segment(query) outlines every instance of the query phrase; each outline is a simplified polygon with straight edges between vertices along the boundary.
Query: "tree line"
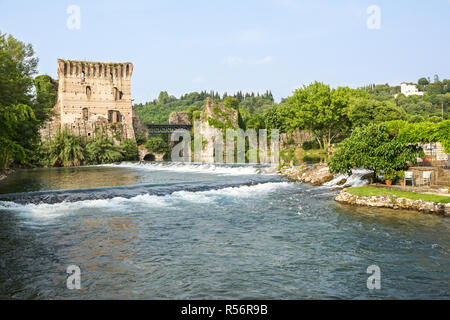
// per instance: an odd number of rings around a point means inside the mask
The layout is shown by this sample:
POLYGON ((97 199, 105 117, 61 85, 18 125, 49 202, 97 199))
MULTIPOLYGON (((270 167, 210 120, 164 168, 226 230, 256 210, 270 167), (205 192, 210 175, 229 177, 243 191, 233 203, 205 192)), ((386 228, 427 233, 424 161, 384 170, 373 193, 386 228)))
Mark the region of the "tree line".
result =
MULTIPOLYGON (((167 123, 170 113, 174 111, 187 111, 191 120, 198 117, 207 98, 229 105, 238 110, 240 127, 244 129, 255 128, 278 129, 283 133, 288 133, 298 129, 312 131, 319 147, 324 150, 330 149, 331 145, 348 137, 358 128, 395 120, 411 123, 432 123, 438 123, 449 118, 448 106, 450 99, 449 79, 440 80, 436 75, 433 80, 425 78, 419 79, 417 85, 426 95, 406 97, 398 93, 400 88, 387 85, 370 85, 354 89, 347 87, 332 88, 328 85, 320 82, 315 82, 295 90, 292 95, 276 103, 270 90, 260 93, 244 93, 240 91, 230 95, 211 91, 191 92, 178 98, 171 96, 165 91, 160 93, 158 99, 144 104, 135 104, 134 108, 145 123, 167 123)), ((9 167, 16 167, 46 165, 50 166, 86 163, 90 164, 123 159, 136 159, 136 149, 129 150, 130 142, 124 141, 124 146, 117 146, 110 138, 101 135, 98 141, 83 141, 63 131, 51 142, 42 144, 39 134, 39 130, 45 122, 53 116, 52 110, 56 102, 57 82, 47 75, 36 76, 38 61, 30 44, 26 44, 9 35, 0 32, 0 122, 0 170, 5 170, 9 167), (109 153, 106 159, 95 158, 93 150, 109 153), (72 160, 65 158, 65 150, 72 156, 72 160), (60 158, 54 159, 58 153, 60 158)), ((160 150, 168 148, 158 141, 160 150)), ((156 144, 149 141, 149 146, 156 144)))
POLYGON ((418 87, 425 92, 424 96, 407 96, 401 95, 399 86, 379 85, 370 85, 354 89, 347 87, 332 88, 324 83, 316 82, 295 90, 291 96, 284 99, 279 103, 275 103, 271 91, 260 94, 239 92, 233 95, 223 94, 222 96, 216 92, 194 92, 183 95, 179 98, 169 96, 167 92, 161 92, 158 98, 146 104, 138 104, 134 106, 144 123, 167 123, 171 112, 188 111, 190 118, 197 116, 204 105, 205 99, 209 97, 218 102, 223 102, 230 98, 236 99, 243 128, 255 128, 278 129, 282 132, 291 132, 298 128, 312 131, 316 135, 318 144, 324 149, 330 146, 332 142, 337 140, 350 133, 352 129, 372 123, 379 123, 395 120, 403 120, 411 123, 430 122, 436 123, 449 118, 448 107, 450 103, 450 87, 448 78, 441 81, 435 75, 434 82, 430 82, 424 78, 419 79, 418 87))

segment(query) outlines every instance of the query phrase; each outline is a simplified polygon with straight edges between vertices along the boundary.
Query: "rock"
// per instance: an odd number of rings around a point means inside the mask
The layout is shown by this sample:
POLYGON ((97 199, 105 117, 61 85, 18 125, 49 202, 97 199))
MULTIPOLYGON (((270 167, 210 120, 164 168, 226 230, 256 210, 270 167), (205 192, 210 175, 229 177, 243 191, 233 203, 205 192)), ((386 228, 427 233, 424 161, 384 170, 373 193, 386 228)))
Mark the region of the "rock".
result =
POLYGON ((6 179, 8 175, 14 172, 14 170, 8 170, 6 171, 0 172, 0 181, 6 179))
POLYGON ((293 167, 284 167, 280 170, 280 174, 285 177, 292 181, 309 183, 315 186, 319 186, 333 179, 334 175, 329 172, 329 168, 323 164, 317 164, 312 166, 312 169, 309 169, 308 166, 303 164, 299 166, 293 167))
POLYGON ((270 166, 272 167, 264 168, 262 171, 263 173, 270 174, 278 173, 279 171, 277 167, 275 166, 270 166))
POLYGON ((340 186, 344 185, 347 181, 347 179, 345 178, 343 179, 338 182, 337 183, 336 185, 340 186))
POLYGON ((169 124, 178 124, 191 125, 191 123, 189 120, 187 111, 183 111, 185 112, 174 112, 170 113, 169 118, 169 124))
POLYGON ((280 170, 280 174, 285 177, 292 181, 298 182, 302 182, 302 177, 303 173, 308 169, 305 165, 300 165, 302 166, 288 167, 284 167, 280 170))
POLYGON ((421 212, 437 214, 446 216, 450 216, 450 204, 437 203, 429 201, 419 200, 415 200, 404 198, 398 198, 394 196, 374 196, 368 197, 352 195, 344 190, 336 196, 335 201, 342 203, 353 205, 357 205, 373 207, 382 207, 396 209, 416 210, 421 212))
POLYGON ((312 184, 314 186, 318 186, 323 185, 323 184, 332 180, 334 176, 333 174, 329 172, 329 170, 328 166, 321 164, 314 165, 315 169, 311 170, 305 172, 302 177, 303 181, 304 182, 312 184))

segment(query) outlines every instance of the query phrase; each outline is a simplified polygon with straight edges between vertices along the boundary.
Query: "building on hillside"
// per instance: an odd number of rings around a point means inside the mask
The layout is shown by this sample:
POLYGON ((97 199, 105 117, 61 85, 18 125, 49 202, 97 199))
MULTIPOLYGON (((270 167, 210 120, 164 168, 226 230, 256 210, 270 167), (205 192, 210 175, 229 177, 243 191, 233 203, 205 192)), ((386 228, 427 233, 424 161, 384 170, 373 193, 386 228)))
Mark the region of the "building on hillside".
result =
POLYGON ((423 96, 425 94, 422 92, 420 92, 415 84, 409 84, 405 82, 402 82, 401 85, 401 93, 406 96, 415 95, 423 96))
POLYGON ((75 135, 93 137, 100 130, 106 130, 109 136, 119 136, 123 139, 135 139, 133 121, 137 116, 132 110, 131 81, 133 70, 133 63, 110 63, 64 60, 58 58, 58 85, 57 102, 54 108, 54 117, 41 131, 41 138, 45 140, 54 137, 57 132, 64 129, 75 135))

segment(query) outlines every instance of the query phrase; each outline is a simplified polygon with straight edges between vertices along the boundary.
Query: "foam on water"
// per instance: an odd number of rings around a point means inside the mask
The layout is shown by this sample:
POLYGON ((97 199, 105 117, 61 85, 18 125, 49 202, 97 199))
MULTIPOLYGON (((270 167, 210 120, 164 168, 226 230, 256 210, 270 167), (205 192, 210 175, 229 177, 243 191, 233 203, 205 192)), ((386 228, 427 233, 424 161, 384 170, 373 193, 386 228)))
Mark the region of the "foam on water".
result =
POLYGON ((368 174, 372 173, 372 171, 371 170, 361 169, 355 169, 353 170, 352 171, 352 175, 338 174, 334 176, 333 180, 330 181, 324 184, 323 186, 332 188, 341 187, 341 188, 346 187, 355 187, 365 185, 369 183, 369 181, 365 179, 362 179, 362 177, 368 174), (342 185, 338 185, 338 184, 341 180, 346 179, 346 182, 342 185))
POLYGON ((181 172, 204 173, 223 175, 253 175, 259 173, 260 168, 256 165, 235 165, 237 166, 222 164, 189 163, 168 162, 156 163, 140 163, 125 162, 118 164, 99 165, 105 167, 113 167, 139 169, 153 171, 172 171, 181 172))
POLYGON ((168 195, 161 196, 146 194, 137 196, 130 198, 117 197, 109 199, 86 200, 75 202, 63 202, 52 204, 48 204, 44 203, 36 204, 31 203, 27 204, 22 204, 6 201, 0 201, 0 210, 2 210, 19 213, 36 218, 43 218, 45 219, 58 217, 84 209, 101 208, 107 210, 122 210, 139 205, 146 207, 159 207, 170 206, 179 201, 183 201, 193 203, 211 203, 222 197, 239 198, 244 198, 259 197, 263 194, 267 194, 281 188, 288 188, 294 184, 286 182, 281 182, 277 183, 273 182, 249 186, 231 187, 220 189, 196 192, 184 191, 178 191, 168 195))

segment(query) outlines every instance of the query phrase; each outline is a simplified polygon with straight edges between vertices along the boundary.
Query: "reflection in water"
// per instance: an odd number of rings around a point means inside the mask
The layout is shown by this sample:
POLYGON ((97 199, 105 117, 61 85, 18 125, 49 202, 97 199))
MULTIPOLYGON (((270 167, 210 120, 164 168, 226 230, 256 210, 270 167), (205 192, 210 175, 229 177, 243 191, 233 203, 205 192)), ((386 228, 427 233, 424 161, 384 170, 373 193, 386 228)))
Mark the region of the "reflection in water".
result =
POLYGON ((128 217, 113 217, 105 219, 100 218, 90 218, 73 225, 77 230, 84 230, 77 234, 75 238, 81 245, 75 252, 70 252, 75 264, 82 265, 89 271, 95 271, 99 269, 99 264, 97 260, 92 258, 101 257, 106 257, 108 261, 108 265, 103 267, 102 270, 114 272, 121 272, 126 271, 130 263, 136 255, 133 249, 133 243, 137 238, 138 229, 137 225, 133 223, 134 218, 128 217), (86 265, 85 261, 91 262, 86 265))
POLYGON ((139 183, 140 177, 137 173, 128 170, 96 167, 76 167, 72 168, 33 169, 29 170, 20 170, 10 175, 4 182, 0 184, 0 194, 9 193, 27 192, 43 190, 82 189, 87 188, 105 187, 109 187, 121 185, 133 185, 139 183))

